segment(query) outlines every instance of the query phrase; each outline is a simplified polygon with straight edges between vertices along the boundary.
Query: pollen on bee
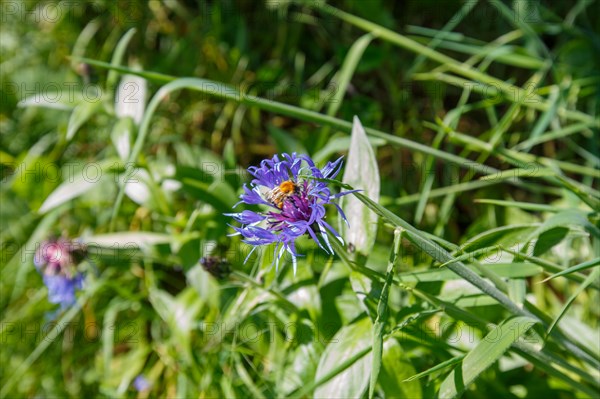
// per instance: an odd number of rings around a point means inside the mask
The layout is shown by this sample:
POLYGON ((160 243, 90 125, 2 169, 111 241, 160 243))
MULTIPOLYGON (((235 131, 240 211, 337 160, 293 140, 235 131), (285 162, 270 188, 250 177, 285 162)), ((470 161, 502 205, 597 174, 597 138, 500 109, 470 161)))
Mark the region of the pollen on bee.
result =
POLYGON ((289 194, 295 191, 296 190, 296 186, 294 182, 291 180, 286 180, 288 181, 283 181, 279 186, 280 191, 286 194, 289 194))

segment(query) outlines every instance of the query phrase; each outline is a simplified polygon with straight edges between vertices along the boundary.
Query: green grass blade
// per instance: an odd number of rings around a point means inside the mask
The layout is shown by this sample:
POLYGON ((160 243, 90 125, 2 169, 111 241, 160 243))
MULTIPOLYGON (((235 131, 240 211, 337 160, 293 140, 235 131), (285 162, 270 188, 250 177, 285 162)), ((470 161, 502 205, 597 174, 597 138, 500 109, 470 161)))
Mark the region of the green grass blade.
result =
MULTIPOLYGON (((575 291, 569 298, 562 308, 557 316, 552 323, 548 328, 547 332, 550 334, 554 328, 565 314, 570 306, 580 293, 584 291, 590 284, 597 281, 600 276, 600 268, 596 268, 588 277, 583 283, 579 285, 575 291)), ((600 263, 600 259, 595 259, 596 263, 600 263)))
MULTIPOLYGON (((478 0, 464 3, 460 10, 445 24, 441 30, 435 31, 435 35, 431 41, 427 45, 429 48, 434 49, 444 43, 444 39, 452 34, 452 30, 468 15, 478 2, 478 0)), ((419 54, 410 69, 408 70, 407 75, 409 77, 421 66, 426 59, 425 55, 419 54)))
MULTIPOLYGON (((497 248, 514 256, 515 256, 515 259, 520 259, 525 260, 538 265, 544 268, 547 272, 560 273, 566 270, 562 267, 556 264, 540 258, 535 256, 531 256, 515 250, 514 250, 501 245, 497 248)), ((578 274, 574 274, 575 272, 563 274, 566 278, 578 283, 582 283, 586 277, 582 275, 578 274)), ((593 284, 592 287, 600 291, 600 284, 593 284)))
POLYGON ((593 267, 600 264, 600 258, 596 258, 589 261, 584 262, 566 269, 550 276, 542 281, 541 283, 548 281, 557 277, 569 275, 573 273, 593 267))
POLYGON ((560 129, 551 131, 544 134, 534 139, 530 138, 518 144, 511 148, 511 150, 516 151, 520 151, 526 148, 530 148, 536 145, 544 143, 553 140, 565 138, 571 135, 582 132, 589 132, 587 124, 580 123, 576 123, 560 129))
POLYGON ((373 399, 375 388, 378 378, 382 362, 383 341, 384 329, 387 319, 387 306, 389 291, 393 280, 394 270, 398 258, 402 236, 402 230, 397 228, 394 232, 394 239, 393 248, 391 252, 386 273, 386 279, 380 295, 377 311, 377 316, 374 322, 373 331, 373 350, 371 374, 369 386, 369 398, 373 399))
POLYGON ((76 304, 63 314, 59 321, 55 323, 51 330, 47 333, 46 338, 42 340, 23 362, 16 368, 12 374, 6 381, 0 391, 0 398, 5 398, 15 383, 19 382, 23 375, 46 350, 59 336, 81 310, 82 306, 86 303, 88 299, 92 297, 101 284, 100 280, 94 284, 86 288, 85 292, 79 297, 76 304))
POLYGON ((532 203, 516 201, 501 200, 489 199, 475 199, 474 202, 479 203, 495 205, 509 207, 515 207, 520 209, 541 212, 559 212, 565 210, 564 208, 543 204, 532 203))
MULTIPOLYGON (((451 255, 438 244, 431 240, 415 228, 396 215, 371 200, 367 197, 359 193, 352 193, 356 196, 374 211, 389 222, 397 226, 405 229, 407 238, 423 251, 428 254, 435 260, 441 263, 445 263, 456 259, 451 255)), ((532 315, 520 308, 515 304, 501 291, 494 287, 474 272, 469 269, 460 261, 456 261, 447 265, 448 268, 475 286, 488 295, 495 299, 513 314, 531 317, 532 315)))
POLYGON ((513 344, 513 350, 525 359, 532 363, 536 367, 543 371, 549 375, 557 378, 565 382, 569 385, 585 394, 590 398, 598 397, 600 393, 600 389, 598 387, 597 378, 590 376, 582 370, 578 369, 571 365, 559 356, 553 356, 545 351, 540 352, 520 342, 513 344), (579 375, 583 375, 587 380, 595 384, 597 391, 580 382, 573 379, 569 372, 573 372, 579 375), (558 369, 553 365, 556 365, 568 371, 568 372, 558 369))
MULTIPOLYGON (((544 269, 540 266, 530 263, 491 263, 489 264, 482 264, 481 267, 489 268, 496 274, 501 277, 508 278, 523 278, 541 274, 544 269)), ((412 271, 397 274, 396 279, 398 282, 409 283, 422 282, 445 281, 455 280, 460 278, 455 273, 448 269, 442 268, 428 269, 420 271, 412 271)), ((478 274, 482 274, 473 266, 466 266, 478 274)), ((467 254, 469 259, 473 254, 467 254)))
POLYGON ((481 373, 499 359, 510 347, 515 342, 536 323, 536 320, 528 317, 515 317, 502 323, 492 331, 481 341, 477 344, 475 348, 466 355, 461 364, 454 369, 445 379, 442 383, 438 395, 441 398, 454 398, 459 397, 472 382, 474 382, 481 373))
MULTIPOLYGON (((435 260, 441 263, 445 263, 454 260, 455 262, 447 265, 446 267, 476 287, 484 293, 494 299, 512 314, 535 319, 541 322, 542 320, 526 309, 522 308, 513 302, 508 296, 471 270, 466 267, 462 262, 458 261, 444 249, 425 235, 399 217, 363 195, 359 193, 352 193, 356 196, 374 211, 389 222, 397 226, 405 229, 407 238, 420 249, 431 256, 435 260)), ((552 334, 556 339, 568 349, 592 365, 596 365, 598 361, 580 348, 566 337, 561 334, 552 334)), ((350 189, 347 185, 345 188, 350 189)))
MULTIPOLYGON (((532 100, 524 103, 527 106, 544 111, 548 110, 552 106, 538 95, 529 93, 523 88, 509 84, 503 80, 490 76, 454 59, 404 36, 372 22, 345 12, 326 4, 315 3, 316 7, 327 14, 338 18, 348 23, 373 34, 375 36, 403 48, 426 57, 445 66, 444 67, 457 74, 489 86, 494 86, 507 96, 508 99, 521 98, 528 98, 532 100)), ((559 115, 564 116, 571 119, 598 125, 599 121, 594 121, 594 117, 578 111, 571 111, 560 107, 558 111, 559 115)))
POLYGON ((367 33, 356 40, 348 52, 341 68, 331 83, 335 85, 336 91, 334 95, 329 99, 330 103, 327 109, 327 115, 334 116, 337 112, 342 103, 343 99, 356 68, 366 49, 373 39, 373 34, 367 33))
MULTIPOLYGON (((125 52, 129 43, 135 34, 137 29, 132 28, 127 31, 119 41, 114 51, 110 64, 117 67, 122 63, 125 52)), ((117 82, 119 75, 118 73, 119 71, 115 69, 110 69, 107 78, 106 82, 108 90, 114 92, 117 82)))
POLYGON ((435 373, 441 370, 443 370, 463 360, 466 355, 460 355, 440 363, 433 367, 427 370, 420 373, 414 375, 404 380, 406 382, 416 380, 427 376, 435 373))
MULTIPOLYGON (((219 99, 238 102, 264 110, 292 117, 307 122, 311 122, 331 126, 347 133, 351 132, 353 126, 350 122, 299 107, 243 93, 228 85, 211 80, 195 78, 177 78, 162 74, 131 69, 123 67, 116 67, 103 62, 85 58, 80 58, 80 60, 95 66, 143 77, 148 80, 160 83, 174 83, 177 79, 177 84, 166 89, 166 85, 153 97, 154 101, 158 94, 164 95, 178 89, 187 89, 200 92, 219 99)), ((383 139, 388 143, 433 156, 455 164, 462 168, 486 174, 500 172, 495 168, 475 162, 466 158, 432 148, 430 146, 400 137, 392 135, 376 129, 365 127, 367 135, 383 139)), ((150 109, 150 102, 143 117, 147 118, 155 111, 150 109)))

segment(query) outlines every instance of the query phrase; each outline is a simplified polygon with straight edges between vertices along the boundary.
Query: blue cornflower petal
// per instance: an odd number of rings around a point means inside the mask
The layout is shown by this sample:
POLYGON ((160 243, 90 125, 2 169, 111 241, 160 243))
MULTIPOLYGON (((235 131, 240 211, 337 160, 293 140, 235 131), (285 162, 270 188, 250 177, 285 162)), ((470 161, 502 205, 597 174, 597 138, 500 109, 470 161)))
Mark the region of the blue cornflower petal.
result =
POLYGON ((341 169, 343 162, 343 157, 340 157, 340 158, 333 162, 328 162, 326 166, 323 168, 322 173, 325 179, 326 178, 333 178, 338 174, 341 169))
POLYGON ((63 275, 44 275, 43 278, 44 283, 47 287, 48 291, 48 301, 55 304, 60 304, 64 309, 71 306, 76 302, 75 291, 83 288, 83 279, 81 275, 76 276, 71 279, 63 275))
POLYGON ((230 216, 236 221, 242 224, 251 224, 258 223, 264 220, 265 216, 260 215, 255 212, 247 210, 245 210, 240 213, 228 213, 223 215, 230 216))

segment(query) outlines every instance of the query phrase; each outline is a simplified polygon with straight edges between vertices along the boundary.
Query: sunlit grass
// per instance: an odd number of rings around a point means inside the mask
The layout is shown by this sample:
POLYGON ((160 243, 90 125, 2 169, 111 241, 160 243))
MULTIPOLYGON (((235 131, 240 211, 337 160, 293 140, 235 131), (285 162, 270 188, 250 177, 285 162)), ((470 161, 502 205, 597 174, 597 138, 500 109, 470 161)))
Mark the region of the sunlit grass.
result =
POLYGON ((363 7, 361 2, 323 3, 199 3, 139 1, 120 5, 100 2, 58 5, 62 18, 50 20, 46 2, 13 2, 2 25, 2 228, 1 329, 2 397, 331 397, 595 397, 600 395, 598 312, 600 233, 598 67, 591 55, 600 38, 594 28, 599 22, 588 1, 569 5, 526 1, 411 4, 363 7), (336 256, 330 256, 305 237, 298 239, 298 271, 286 257, 276 271, 272 247, 253 249, 232 234, 230 213, 250 176, 245 169, 277 153, 296 151, 309 154, 321 165, 344 154, 352 172, 327 181, 332 191, 362 189, 342 203, 352 223, 348 231, 331 212, 326 218, 346 240, 328 236, 336 256), (87 276, 76 305, 62 312, 47 301, 47 291, 32 261, 39 242, 62 235, 88 243, 88 255, 78 268, 87 276))

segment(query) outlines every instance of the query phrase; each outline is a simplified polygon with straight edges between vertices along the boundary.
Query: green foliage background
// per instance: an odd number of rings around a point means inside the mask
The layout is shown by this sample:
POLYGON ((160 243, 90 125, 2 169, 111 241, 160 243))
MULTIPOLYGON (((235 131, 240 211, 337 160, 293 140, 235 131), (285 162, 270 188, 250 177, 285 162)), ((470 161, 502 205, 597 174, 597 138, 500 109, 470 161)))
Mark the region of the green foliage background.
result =
POLYGON ((452 397, 587 398, 600 396, 599 273, 599 179, 600 19, 595 1, 406 1, 349 0, 336 2, 244 1, 3 1, 2 5, 0 151, 1 170, 1 397, 452 397), (358 116, 376 153, 381 185, 380 201, 361 200, 379 216, 375 245, 360 255, 338 245, 335 258, 322 253, 310 240, 301 240, 299 270, 294 277, 289 260, 275 272, 269 248, 244 260, 250 249, 232 236, 229 213, 248 177, 244 169, 280 152, 308 153, 320 164, 348 153, 352 118, 358 116), (57 313, 31 261, 37 243, 60 234, 89 243, 89 257, 80 266, 87 276, 76 307, 57 313), (124 94, 146 105, 143 122, 123 115, 118 106, 119 81, 136 89, 124 94), (227 259, 231 274, 217 279, 200 267, 199 258, 210 255, 227 259), (150 381, 151 389, 137 392, 131 384, 138 374, 150 381), (125 180, 134 177, 141 182, 124 190, 125 180))

